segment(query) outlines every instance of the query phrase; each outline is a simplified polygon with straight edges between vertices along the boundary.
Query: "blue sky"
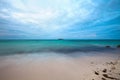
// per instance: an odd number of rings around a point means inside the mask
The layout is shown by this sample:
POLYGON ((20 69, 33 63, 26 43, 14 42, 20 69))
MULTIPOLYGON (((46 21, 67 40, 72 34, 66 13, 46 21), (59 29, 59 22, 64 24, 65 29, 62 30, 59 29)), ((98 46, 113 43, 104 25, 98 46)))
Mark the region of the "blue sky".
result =
POLYGON ((120 0, 0 0, 0 39, 55 39, 59 38, 72 39, 120 39, 120 0))

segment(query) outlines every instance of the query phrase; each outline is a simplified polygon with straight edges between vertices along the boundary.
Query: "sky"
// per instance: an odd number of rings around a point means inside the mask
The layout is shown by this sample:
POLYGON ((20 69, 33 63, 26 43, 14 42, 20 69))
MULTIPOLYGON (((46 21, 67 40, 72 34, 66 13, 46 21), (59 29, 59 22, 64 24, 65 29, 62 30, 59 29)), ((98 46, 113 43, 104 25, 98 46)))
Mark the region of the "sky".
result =
POLYGON ((60 38, 69 39, 120 39, 120 0, 0 0, 0 39, 56 39, 60 38))

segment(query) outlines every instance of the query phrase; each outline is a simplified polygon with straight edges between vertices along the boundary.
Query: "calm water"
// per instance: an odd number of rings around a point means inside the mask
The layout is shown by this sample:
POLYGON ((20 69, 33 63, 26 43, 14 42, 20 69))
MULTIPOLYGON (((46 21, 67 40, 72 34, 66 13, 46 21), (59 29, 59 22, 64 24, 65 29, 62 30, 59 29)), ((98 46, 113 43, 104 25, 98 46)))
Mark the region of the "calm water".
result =
POLYGON ((18 54, 35 53, 39 53, 39 54, 43 52, 48 52, 63 53, 65 54, 79 52, 91 52, 95 51, 93 52, 108 51, 113 51, 117 50, 119 51, 118 47, 117 49, 116 46, 120 44, 120 40, 1 40, 0 43, 0 55, 5 55, 18 54), (108 45, 112 47, 110 48, 105 48, 107 47, 104 47, 108 45))

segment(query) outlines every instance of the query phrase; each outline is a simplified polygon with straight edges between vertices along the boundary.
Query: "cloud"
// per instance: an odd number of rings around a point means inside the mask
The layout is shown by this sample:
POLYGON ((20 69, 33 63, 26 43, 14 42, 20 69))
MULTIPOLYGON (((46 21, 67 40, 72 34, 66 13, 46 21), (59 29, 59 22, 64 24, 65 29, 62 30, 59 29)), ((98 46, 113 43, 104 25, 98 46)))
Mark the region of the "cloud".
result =
MULTIPOLYGON (((53 37, 57 37, 61 36, 62 37, 66 36, 68 38, 73 37, 68 35, 70 35, 77 36, 74 38, 80 38, 80 37, 84 38, 85 36, 82 37, 82 35, 88 35, 88 36, 85 37, 88 38, 89 36, 93 37, 100 36, 96 34, 104 29, 98 29, 98 25, 100 25, 116 18, 120 16, 118 7, 120 6, 118 4, 120 1, 116 0, 117 1, 111 0, 107 1, 101 0, 96 0, 98 1, 92 0, 44 0, 31 0, 27 1, 23 0, 5 0, 7 1, 1 0, 0 5, 0 18, 2 21, 6 21, 7 24, 6 25, 2 23, 0 23, 0 24, 9 29, 15 29, 13 30, 24 32, 23 34, 26 35, 33 37, 32 36, 40 37, 46 35, 45 37, 49 37, 47 38, 53 37), (113 5, 117 5, 116 7, 112 7, 113 5), (93 33, 89 35, 88 34, 91 33, 92 31, 93 33), (80 33, 83 31, 85 33, 80 33), (7 5, 2 5, 5 4, 7 5)), ((18 35, 20 34, 18 33, 17 33, 18 35)))
MULTIPOLYGON (((78 1, 80 2, 76 1, 75 2, 71 0, 62 1, 60 0, 49 1, 49 0, 45 2, 41 0, 34 0, 36 1, 30 0, 29 2, 25 2, 24 0, 24 2, 21 0, 8 0, 8 3, 12 5, 14 7, 18 9, 19 10, 12 10, 11 8, 11 11, 5 13, 11 14, 10 15, 11 17, 18 20, 25 22, 41 23, 42 22, 46 23, 50 21, 51 19, 52 21, 50 22, 55 22, 57 19, 58 23, 60 22, 64 22, 62 23, 67 22, 68 24, 70 20, 80 18, 79 21, 81 18, 81 22, 83 19, 87 19, 92 10, 94 9, 90 8, 92 9, 88 11, 88 6, 86 7, 87 4, 91 5, 93 5, 88 2, 91 0, 88 0, 86 3, 84 0, 78 1), (40 6, 38 5, 43 4, 47 4, 48 2, 49 6, 48 5, 44 6, 45 5, 40 6), (37 3, 38 2, 40 3, 37 3), (17 4, 14 4, 15 3, 17 4), (86 4, 83 4, 84 3, 86 4)), ((7 12, 7 9, 6 10, 7 12)))

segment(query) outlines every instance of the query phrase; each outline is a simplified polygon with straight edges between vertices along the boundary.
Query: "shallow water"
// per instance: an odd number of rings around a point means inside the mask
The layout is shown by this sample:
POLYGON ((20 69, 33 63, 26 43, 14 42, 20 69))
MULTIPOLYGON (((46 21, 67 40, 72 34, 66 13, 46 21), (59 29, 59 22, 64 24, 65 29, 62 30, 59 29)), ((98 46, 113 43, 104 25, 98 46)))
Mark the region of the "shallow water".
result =
POLYGON ((66 54, 79 52, 83 53, 96 52, 102 52, 106 51, 108 52, 120 50, 119 49, 115 47, 120 44, 120 40, 1 40, 0 43, 0 55, 6 55, 19 54, 23 54, 32 53, 32 54, 36 53, 47 52, 62 53, 66 54), (105 48, 107 47, 104 47, 108 45, 112 47, 110 48, 105 48))

